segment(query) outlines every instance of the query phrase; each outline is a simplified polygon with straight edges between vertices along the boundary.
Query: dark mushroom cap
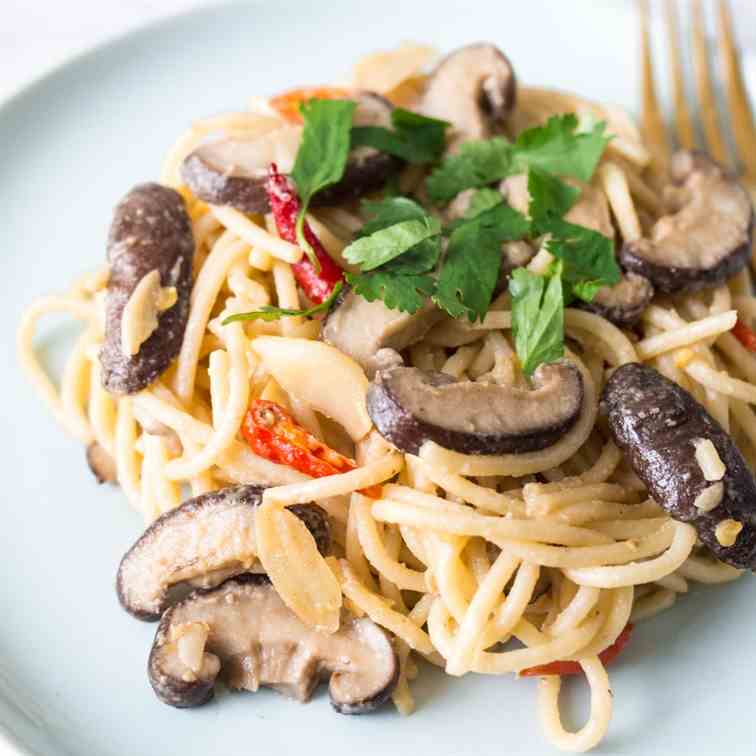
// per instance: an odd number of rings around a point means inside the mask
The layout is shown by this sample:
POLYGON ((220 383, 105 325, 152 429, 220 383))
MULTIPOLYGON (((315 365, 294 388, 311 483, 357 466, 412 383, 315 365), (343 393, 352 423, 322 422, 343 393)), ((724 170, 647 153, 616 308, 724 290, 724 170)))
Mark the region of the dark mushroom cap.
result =
POLYGON ((652 498, 676 519, 694 525, 700 539, 719 559, 737 567, 756 568, 756 485, 744 459, 729 435, 688 392, 650 367, 636 363, 629 363, 618 368, 607 383, 602 396, 602 407, 608 416, 609 427, 615 442, 623 451, 633 469, 646 486, 652 498), (707 439, 712 442, 725 468, 721 501, 710 511, 705 511, 695 504, 702 492, 718 482, 706 480, 696 457, 696 445, 707 439), (733 545, 724 546, 716 536, 717 526, 725 520, 731 520, 744 525, 733 545))
POLYGON ((516 101, 516 80, 513 68, 507 57, 494 45, 489 43, 478 43, 459 48, 442 59, 431 74, 418 108, 424 115, 452 122, 456 135, 455 142, 486 138, 502 126, 513 109, 516 101))
MULTIPOLYGON (((256 141, 229 138, 203 144, 186 158, 181 169, 182 178, 196 196, 212 204, 230 206, 247 213, 267 213, 270 207, 264 185, 272 159, 269 150, 261 150, 256 141)), ((341 181, 317 193, 313 199, 313 206, 328 206, 350 201, 382 187, 390 177, 397 173, 403 165, 402 161, 388 154, 369 147, 358 147, 351 151, 341 181)), ((357 102, 353 122, 359 126, 391 126, 392 103, 376 93, 360 90, 353 94, 357 102)), ((279 166, 285 174, 292 166, 279 166)))
POLYGON ((671 212, 658 220, 652 228, 650 237, 626 243, 620 253, 620 262, 625 269, 649 278, 657 291, 664 293, 690 292, 718 285, 742 270, 749 260, 753 227, 753 208, 747 192, 717 164, 704 154, 682 151, 673 156, 670 171, 671 184, 664 197, 671 212))
POLYGON ((380 360, 376 356, 381 349, 402 350, 422 339, 428 331, 443 315, 430 301, 414 314, 389 309, 380 299, 370 302, 347 288, 339 296, 330 309, 322 325, 322 338, 359 363, 370 377, 378 369, 380 360))
POLYGON ((172 189, 153 183, 139 185, 130 191, 115 209, 108 242, 108 257, 110 272, 106 295, 106 319, 104 345, 100 353, 103 385, 110 392, 116 394, 133 394, 146 387, 162 374, 179 351, 188 317, 192 263, 195 247, 190 220, 182 196, 172 189), (124 354, 121 342, 124 310, 139 283, 156 269, 159 274, 160 287, 176 289, 176 303, 157 315, 157 327, 132 356, 124 354))
POLYGON ((266 576, 244 574, 231 579, 213 589, 198 591, 166 611, 159 625, 148 663, 149 680, 159 699, 172 706, 187 707, 200 705, 211 699, 219 670, 230 689, 255 691, 261 686, 267 686, 301 702, 308 701, 324 673, 330 677, 329 691, 333 707, 342 714, 358 714, 372 711, 387 700, 397 685, 400 669, 397 655, 386 632, 367 617, 358 619, 342 612, 340 628, 335 634, 321 633, 306 626, 282 601, 266 576))
POLYGON ((605 286, 600 288, 591 303, 580 301, 575 305, 583 309, 598 314, 618 326, 626 328, 633 326, 640 318, 642 314, 653 298, 654 290, 649 280, 643 276, 629 272, 623 275, 619 283, 611 287, 605 286))
POLYGON ((443 447, 467 454, 489 454, 522 453, 540 450, 556 442, 577 420, 583 404, 583 383, 581 374, 572 363, 564 360, 541 367, 533 375, 533 391, 486 382, 458 381, 443 373, 425 372, 415 368, 398 367, 378 372, 368 391, 367 400, 368 412, 380 434, 404 452, 416 454, 424 442, 433 441, 443 447))
MULTIPOLYGON (((264 487, 253 485, 239 485, 207 493, 184 502, 181 506, 164 514, 152 523, 121 560, 117 575, 116 586, 120 603, 132 616, 149 621, 158 619, 168 603, 168 588, 181 584, 212 586, 229 577, 249 570, 256 562, 254 518, 256 507, 261 503, 264 487)), ((304 523, 315 539, 321 553, 327 553, 331 543, 327 517, 324 510, 313 503, 289 507, 304 523)))

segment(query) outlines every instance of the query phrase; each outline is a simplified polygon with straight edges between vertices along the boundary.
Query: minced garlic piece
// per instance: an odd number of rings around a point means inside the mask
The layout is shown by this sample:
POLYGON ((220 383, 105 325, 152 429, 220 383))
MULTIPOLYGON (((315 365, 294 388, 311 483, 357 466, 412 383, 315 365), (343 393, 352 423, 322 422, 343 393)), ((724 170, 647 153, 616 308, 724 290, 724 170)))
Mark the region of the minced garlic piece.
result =
POLYGON ((128 356, 133 356, 138 352, 141 346, 158 327, 158 314, 172 307, 177 302, 177 292, 175 287, 160 287, 160 272, 155 268, 142 278, 136 286, 124 308, 121 323, 121 351, 128 356))
POLYGON ((684 369, 696 356, 695 352, 689 348, 685 348, 677 351, 674 358, 675 365, 680 369, 684 369))
POLYGON ((190 622, 179 625, 174 632, 178 656, 181 662, 189 668, 193 673, 197 674, 201 671, 204 659, 204 651, 209 633, 209 626, 203 622, 190 622))
POLYGON ((695 457, 704 477, 708 481, 721 481, 726 472, 726 468, 719 455, 716 448, 710 439, 697 438, 692 441, 695 449, 695 457))
POLYGON ((716 508, 721 502, 723 497, 724 489, 723 483, 721 481, 712 484, 701 491, 693 502, 696 508, 704 512, 709 512, 716 508))
POLYGON ((715 535, 717 540, 722 546, 729 547, 734 545, 740 532, 743 528, 743 524, 733 519, 725 519, 718 524, 715 530, 715 535))

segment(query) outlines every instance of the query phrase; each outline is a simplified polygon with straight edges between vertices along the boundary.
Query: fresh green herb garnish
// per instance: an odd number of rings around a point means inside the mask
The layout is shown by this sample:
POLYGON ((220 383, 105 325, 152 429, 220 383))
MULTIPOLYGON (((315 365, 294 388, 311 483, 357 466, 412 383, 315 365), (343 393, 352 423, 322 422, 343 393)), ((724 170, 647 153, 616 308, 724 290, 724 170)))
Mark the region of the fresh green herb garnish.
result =
POLYGON ((533 226, 532 235, 550 234, 545 248, 560 262, 559 274, 563 280, 565 301, 567 305, 575 297, 591 302, 602 285, 612 286, 620 281, 621 273, 616 262, 612 240, 596 231, 567 221, 562 217, 572 206, 579 195, 578 190, 539 168, 531 167, 528 173, 528 191, 530 195, 529 212, 533 226))
POLYGON ((446 158, 436 170, 427 178, 426 185, 429 197, 435 204, 444 204, 466 189, 484 187, 502 179, 511 174, 512 164, 512 144, 502 137, 496 137, 488 140, 472 141, 461 144, 456 154, 446 158))
POLYGON ((425 240, 440 235, 441 225, 439 221, 429 215, 425 215, 422 219, 412 219, 402 221, 376 231, 368 236, 364 236, 354 241, 344 250, 343 255, 345 259, 354 264, 358 264, 363 272, 368 272, 391 261, 425 240))
POLYGON ((546 248, 562 265, 561 276, 565 284, 565 299, 568 304, 575 297, 588 302, 592 301, 600 287, 615 285, 621 280, 621 273, 615 258, 613 241, 600 233, 582 226, 570 223, 558 217, 551 217, 543 227, 552 235, 546 243, 546 248))
POLYGON ((579 121, 574 113, 550 117, 544 126, 531 128, 521 133, 513 145, 513 173, 521 173, 533 166, 557 175, 573 177, 583 181, 589 181, 610 138, 605 135, 605 122, 594 123, 590 131, 582 132, 578 131, 579 121))
MULTIPOLYGON (((434 234, 416 243, 401 255, 380 266, 379 270, 347 275, 347 280, 355 292, 369 301, 383 300, 389 308, 411 313, 418 311, 435 289, 435 281, 428 273, 436 267, 441 253, 441 240, 439 234, 434 234)), ((407 197, 391 197, 378 202, 366 202, 362 204, 363 211, 371 217, 362 228, 357 238, 368 238, 372 235, 396 224, 412 220, 425 223, 433 221, 423 207, 407 197)))
POLYGON ((580 190, 566 183, 557 177, 537 167, 531 167, 528 172, 527 187, 530 198, 528 212, 534 224, 534 237, 547 232, 539 229, 539 224, 545 221, 550 217, 560 217, 567 213, 577 200, 580 195, 580 190))
POLYGON ((467 209, 464 215, 464 219, 472 219, 487 210, 502 204, 502 196, 500 192, 496 190, 488 188, 483 188, 475 191, 471 198, 467 209))
MULTIPOLYGON (((603 123, 591 123, 580 132, 577 116, 570 114, 550 118, 545 125, 524 131, 513 143, 502 137, 464 143, 455 154, 444 159, 426 180, 427 195, 434 204, 445 204, 466 189, 475 189, 464 216, 443 228, 439 220, 411 198, 398 196, 398 184, 388 188, 382 200, 362 204, 367 221, 343 256, 360 270, 345 276, 355 292, 369 301, 382 300, 388 308, 414 313, 431 299, 452 317, 467 317, 471 322, 485 317, 500 274, 503 242, 547 236, 546 248, 555 258, 544 276, 520 268, 513 272, 509 283, 514 341, 523 371, 529 377, 540 364, 556 360, 564 355, 564 307, 574 298, 591 301, 601 286, 614 284, 621 280, 611 240, 592 230, 566 221, 563 217, 579 198, 580 190, 562 180, 562 176, 589 182, 608 140, 603 123), (506 177, 528 173, 528 218, 509 206, 492 186, 506 177)), ((442 157, 448 124, 397 108, 392 113, 392 128, 351 126, 354 102, 313 100, 301 106, 305 127, 293 174, 303 204, 297 226, 298 241, 308 251, 302 232, 303 215, 314 193, 341 179, 350 147, 370 146, 413 163, 434 163, 442 157)), ((337 294, 338 288, 327 302, 306 311, 266 307, 257 312, 231 316, 226 322, 259 318, 271 320, 290 315, 309 316, 327 309, 337 294)))
POLYGON ((489 306, 500 272, 502 256, 501 248, 502 242, 523 239, 528 233, 530 224, 524 216, 503 202, 500 194, 498 204, 483 210, 455 227, 451 234, 444 262, 439 274, 436 293, 433 298, 437 305, 453 317, 467 316, 471 322, 484 317, 489 306))
POLYGON ((395 108, 391 114, 393 130, 378 126, 354 126, 351 131, 351 148, 363 146, 372 147, 400 158, 410 163, 417 164, 434 162, 440 158, 445 148, 445 131, 450 126, 448 122, 428 117, 400 108, 395 108))
POLYGON ((561 358, 564 353, 564 301, 561 275, 539 276, 523 268, 514 269, 509 282, 509 290, 512 306, 512 328, 517 354, 524 374, 530 376, 540 364, 552 362, 561 358))
POLYGON ((339 181, 343 175, 350 146, 350 132, 355 103, 347 100, 312 99, 301 104, 300 109, 304 124, 301 141, 291 175, 296 185, 301 204, 296 224, 297 241, 315 267, 319 270, 319 263, 303 232, 305 215, 312 197, 320 190, 339 181))
POLYGON ((329 297, 321 303, 306 309, 289 309, 266 305, 262 306, 259 310, 234 314, 229 316, 222 321, 222 325, 226 325, 233 322, 257 320, 270 321, 280 320, 283 317, 299 316, 308 318, 320 313, 328 311, 331 306, 343 289, 343 283, 339 282, 334 287, 329 297))
POLYGON ((419 204, 410 198, 399 196, 393 196, 374 202, 363 202, 361 206, 363 214, 369 216, 369 220, 363 225, 358 234, 358 238, 369 236, 375 232, 400 222, 410 220, 424 220, 428 215, 427 211, 419 204))
POLYGON ((434 203, 443 204, 465 189, 486 186, 509 176, 526 172, 531 166, 558 175, 571 176, 584 181, 589 180, 609 139, 604 133, 605 126, 603 122, 594 125, 590 132, 577 132, 578 120, 574 114, 551 117, 544 126, 525 130, 513 144, 500 137, 464 143, 456 154, 449 157, 432 173, 427 182, 428 195, 434 203))
POLYGON ((355 292, 371 302, 377 299, 382 300, 388 308, 413 314, 422 308, 435 290, 435 280, 431 275, 398 274, 394 271, 381 269, 372 273, 354 274, 347 274, 347 280, 355 292))

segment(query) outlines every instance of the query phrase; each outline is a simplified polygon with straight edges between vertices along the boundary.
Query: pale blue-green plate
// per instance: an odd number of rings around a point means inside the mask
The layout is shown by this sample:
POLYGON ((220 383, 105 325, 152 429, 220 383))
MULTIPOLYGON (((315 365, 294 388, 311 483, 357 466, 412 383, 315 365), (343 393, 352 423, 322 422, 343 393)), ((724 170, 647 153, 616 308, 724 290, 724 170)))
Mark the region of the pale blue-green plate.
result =
MULTIPOLYGON (((193 711, 178 711, 158 703, 147 682, 146 659, 155 627, 126 616, 116 601, 112 582, 119 557, 140 532, 140 522, 116 489, 96 486, 85 464, 83 449, 63 434, 21 376, 13 355, 14 333, 23 307, 40 294, 65 290, 73 276, 103 261, 105 236, 114 202, 136 182, 156 178, 162 157, 178 133, 199 116, 243 107, 247 97, 299 84, 318 84, 342 76, 360 53, 408 39, 430 41, 444 50, 472 40, 491 39, 508 51, 523 81, 576 89, 588 95, 633 105, 636 88, 634 23, 628 5, 591 0, 506 2, 396 1, 362 3, 332 0, 317 3, 275 2, 211 8, 150 27, 75 59, 0 107, 0 326, 6 359, 0 374, 2 486, 0 512, 0 737, 24 752, 48 756, 91 754, 98 756, 234 756, 268 754, 487 756, 548 753, 535 713, 535 681, 469 676, 459 681, 425 669, 415 685, 418 713, 404 719, 389 708, 374 716, 346 718, 333 712, 323 694, 304 707, 271 693, 219 695, 214 703, 193 711)), ((662 617, 641 627, 612 675, 616 711, 602 754, 756 754, 755 680, 756 583, 749 577, 729 587, 696 591, 662 617)), ((74 329, 53 322, 43 333, 41 347, 58 366, 74 329)), ((578 693, 568 712, 576 722, 586 703, 578 693)))

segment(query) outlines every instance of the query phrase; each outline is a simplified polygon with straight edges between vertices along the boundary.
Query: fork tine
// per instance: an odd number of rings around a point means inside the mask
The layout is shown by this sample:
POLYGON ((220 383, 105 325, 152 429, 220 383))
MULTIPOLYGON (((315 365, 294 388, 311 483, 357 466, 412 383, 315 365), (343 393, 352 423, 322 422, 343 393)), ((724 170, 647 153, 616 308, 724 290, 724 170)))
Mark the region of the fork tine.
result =
POLYGON ((664 123, 656 94, 651 49, 649 11, 648 0, 639 0, 641 39, 642 95, 641 120, 641 129, 644 141, 648 146, 661 172, 665 172, 670 153, 670 148, 664 123))
POLYGON ((675 118, 677 137, 680 146, 686 149, 694 149, 696 141, 695 132, 691 115, 687 102, 679 38, 679 27, 676 0, 666 0, 665 9, 668 43, 671 56, 671 77, 674 96, 675 118))
POLYGON ((746 175, 756 180, 756 130, 743 78, 733 32, 732 20, 729 4, 726 0, 719 0, 718 33, 719 49, 722 56, 723 73, 733 132, 740 158, 745 168, 746 175))
POLYGON ((693 0, 692 9, 692 17, 693 53, 699 104, 699 110, 708 150, 714 159, 723 164, 729 164, 729 152, 725 143, 717 117, 717 107, 709 64, 709 54, 705 28, 705 21, 700 0, 693 0))

